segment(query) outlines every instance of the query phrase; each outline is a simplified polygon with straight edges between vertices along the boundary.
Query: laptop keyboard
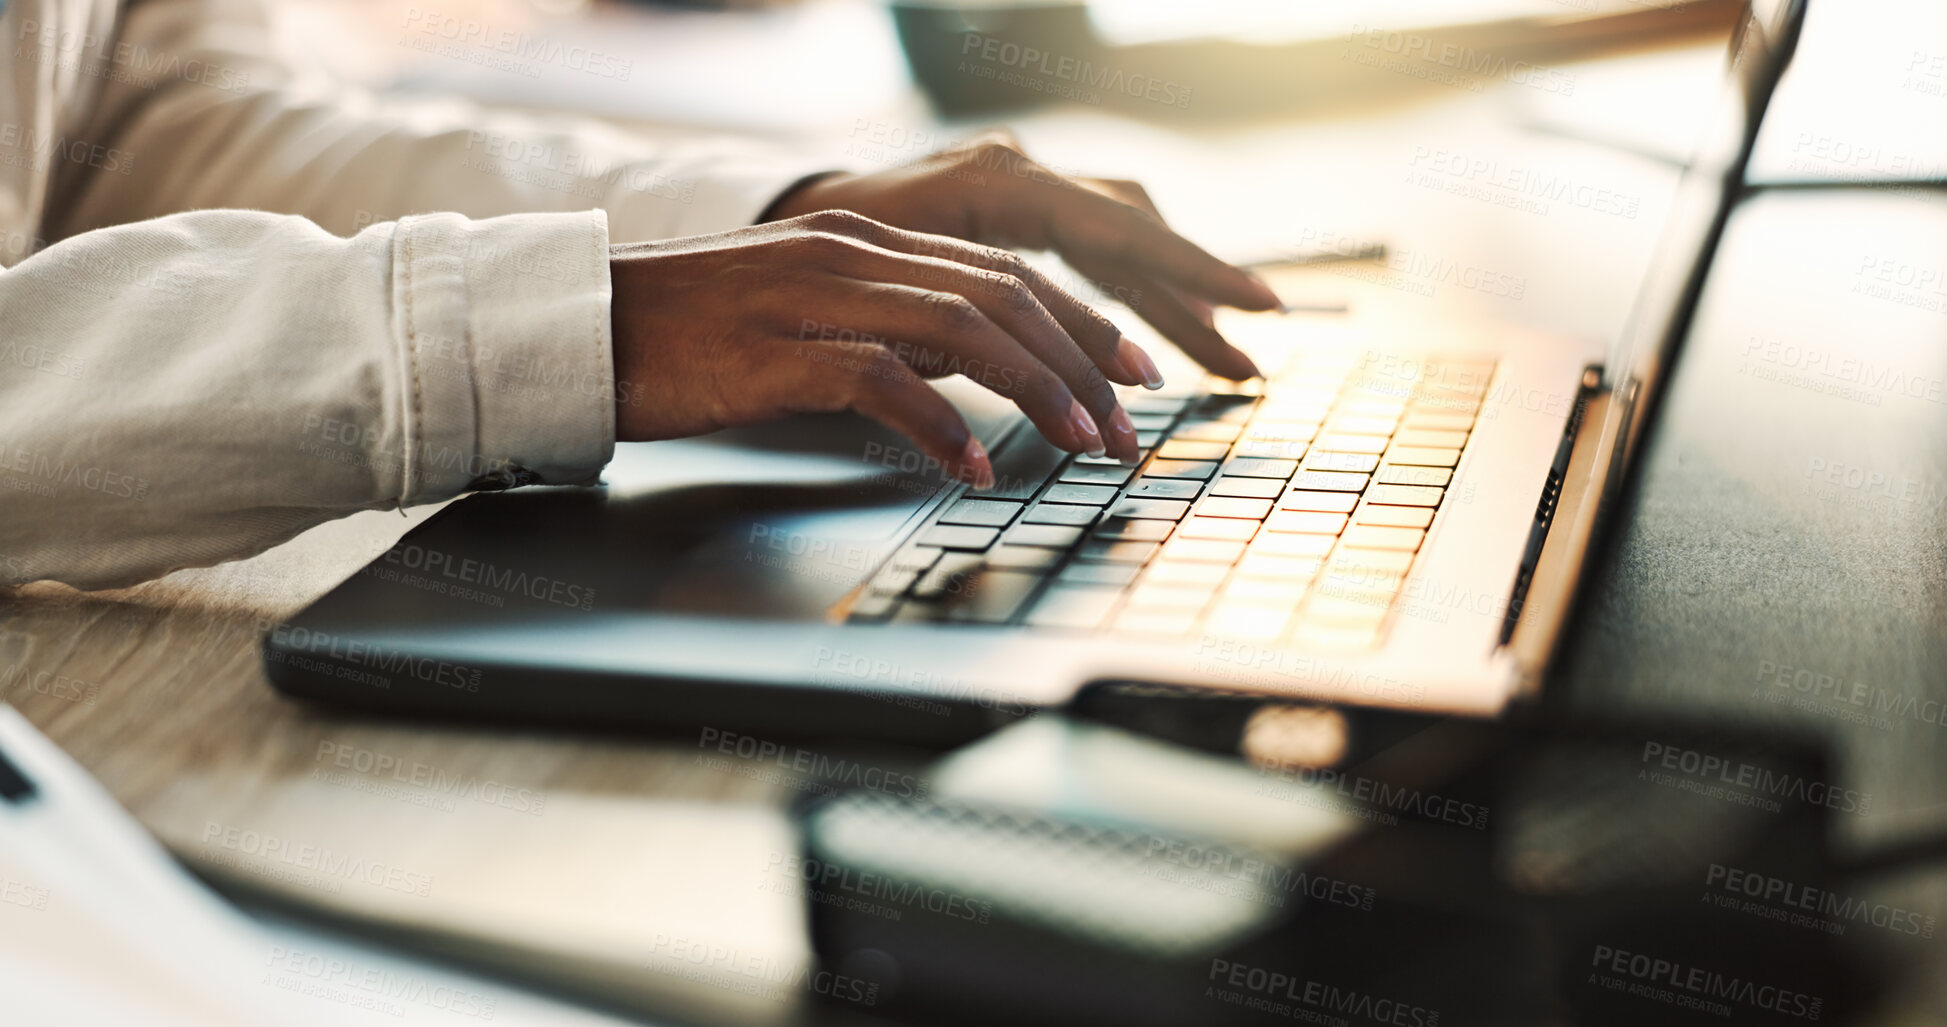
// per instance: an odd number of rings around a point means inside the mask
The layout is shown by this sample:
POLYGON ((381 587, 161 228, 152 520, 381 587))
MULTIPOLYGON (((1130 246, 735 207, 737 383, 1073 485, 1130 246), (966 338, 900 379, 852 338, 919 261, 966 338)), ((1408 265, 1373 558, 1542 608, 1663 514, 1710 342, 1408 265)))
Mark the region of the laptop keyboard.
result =
POLYGON ((1209 633, 1302 646, 1355 650, 1376 646, 1465 449, 1495 366, 1489 359, 1453 357, 1371 374, 1350 360, 1309 356, 1268 382, 1222 383, 1225 389, 1191 395, 1139 394, 1125 401, 1143 451, 1138 466, 1061 451, 1036 436, 1009 445, 995 462, 996 488, 947 503, 840 609, 850 622, 941 622, 1170 637, 1209 633))

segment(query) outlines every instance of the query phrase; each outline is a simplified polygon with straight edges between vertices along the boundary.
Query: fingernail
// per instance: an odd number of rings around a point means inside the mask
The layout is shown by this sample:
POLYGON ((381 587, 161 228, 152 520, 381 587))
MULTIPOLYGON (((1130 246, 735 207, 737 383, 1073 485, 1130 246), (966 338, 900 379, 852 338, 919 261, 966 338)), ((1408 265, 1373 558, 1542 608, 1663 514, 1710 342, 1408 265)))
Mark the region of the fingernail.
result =
POLYGON ((1164 379, 1152 358, 1128 337, 1124 336, 1119 339, 1117 356, 1119 360, 1131 374, 1139 379, 1145 388, 1153 391, 1161 389, 1165 383, 1164 379))
POLYGON ((1262 372, 1251 358, 1240 350, 1233 347, 1231 351, 1236 366, 1244 373, 1232 380, 1243 381, 1262 376, 1262 372))
POLYGON ((986 490, 994 487, 995 481, 988 455, 977 439, 970 438, 965 447, 960 461, 963 475, 971 470, 973 476, 972 487, 976 490, 986 490))
POLYGON ((1244 276, 1251 282, 1263 308, 1282 307, 1282 301, 1275 291, 1259 277, 1249 272, 1243 272, 1244 276))
POLYGON ((1103 456, 1106 450, 1098 429, 1093 419, 1077 400, 1071 402, 1070 423, 1074 428, 1088 455, 1096 457, 1103 456))
POLYGON ((1131 420, 1125 411, 1119 405, 1112 413, 1108 421, 1111 431, 1120 436, 1134 437, 1135 429, 1131 420))

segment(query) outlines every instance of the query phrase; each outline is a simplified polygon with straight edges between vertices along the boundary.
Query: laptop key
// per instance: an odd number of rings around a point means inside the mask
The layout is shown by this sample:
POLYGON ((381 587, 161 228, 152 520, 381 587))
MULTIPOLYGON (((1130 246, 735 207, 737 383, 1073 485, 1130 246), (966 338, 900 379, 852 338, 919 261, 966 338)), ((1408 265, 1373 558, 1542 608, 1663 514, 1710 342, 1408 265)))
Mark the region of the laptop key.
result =
POLYGON ((1356 506, 1359 496, 1354 492, 1327 492, 1294 490, 1283 497, 1279 504, 1282 509, 1314 511, 1332 513, 1348 513, 1356 506))
POLYGON ((1353 473, 1299 471, 1293 478, 1290 483, 1296 490, 1317 491, 1361 492, 1366 488, 1369 475, 1353 473))
POLYGON ((1201 517, 1214 518, 1239 518, 1253 520, 1262 520, 1271 514, 1273 504, 1270 500, 1229 497, 1212 497, 1204 501, 1198 508, 1198 513, 1201 517))
POLYGON ((1132 582, 1141 570, 1140 564, 1116 563, 1078 562, 1065 567, 1058 577, 1057 582, 1064 585, 1091 585, 1124 586, 1132 582))
POLYGON ((1043 502, 1093 505, 1098 506, 1105 505, 1114 500, 1117 491, 1114 487, 1095 485, 1083 485, 1062 483, 1051 486, 1043 496, 1043 502))
POLYGON ((1236 519, 1221 517, 1190 517, 1180 524, 1175 536, 1179 539, 1215 539, 1241 542, 1250 540, 1258 530, 1258 522, 1253 519, 1236 519))
POLYGON ((1396 425, 1397 417, 1382 417, 1350 415, 1334 417, 1325 427, 1329 435, 1342 435, 1346 434, 1384 436, 1392 434, 1396 425))
POLYGON ((1223 580, 1231 571, 1227 565, 1219 563, 1202 563, 1179 561, 1162 561, 1152 566, 1143 580, 1147 583, 1154 583, 1168 585, 1205 585, 1214 586, 1223 580))
POLYGON ((918 536, 917 541, 922 544, 950 550, 983 550, 989 547, 999 535, 999 530, 994 528, 954 525, 941 525, 937 524, 926 529, 918 536))
POLYGON ((1129 417, 1132 427, 1140 431, 1166 431, 1175 421, 1175 413, 1139 413, 1127 410, 1125 405, 1125 411, 1129 413, 1129 417))
POLYGON ((1160 458, 1151 462, 1145 469, 1145 476, 1202 480, 1207 479, 1213 475, 1218 465, 1215 461, 1200 461, 1165 459, 1160 458))
POLYGON ((1085 527, 1093 523, 1100 514, 1099 508, 1093 506, 1071 505, 1055 503, 1043 503, 1035 506, 1022 519, 1022 524, 1056 524, 1085 527))
POLYGON ((1291 608, 1281 604, 1268 604, 1245 601, 1232 601, 1227 595, 1209 612, 1207 620, 1210 630, 1214 633, 1231 637, 1267 640, 1277 638, 1292 618, 1291 608))
POLYGON ((1159 542, 1169 537, 1175 526, 1173 521, 1141 518, 1118 517, 1112 515, 1096 526, 1094 533, 1095 537, 1110 540, 1159 542))
POLYGON ((1461 452, 1456 448, 1432 448, 1401 446, 1394 446, 1386 455, 1387 462, 1393 464, 1432 466, 1452 468, 1457 464, 1461 452))
POLYGON ((1130 608, 1172 608, 1188 610, 1193 613, 1208 603, 1215 594, 1216 587, 1215 583, 1199 584, 1151 584, 1146 581, 1130 593, 1130 608))
POLYGON ((1122 563, 1140 565, 1148 561, 1160 548, 1159 543, 1142 541, 1123 541, 1095 538, 1085 542, 1075 558, 1081 561, 1122 563))
POLYGON ((1034 546, 1016 545, 1003 543, 986 554, 986 565, 998 569, 1032 571, 1051 571, 1061 563, 1064 555, 1059 549, 1034 546))
POLYGON ((1387 465, 1381 469, 1374 480, 1381 484, 1444 488, 1448 485, 1452 476, 1452 470, 1445 468, 1387 465))
POLYGON ((1071 547, 1080 541, 1084 531, 1081 527, 1043 524, 1023 524, 1009 531, 1006 537, 1008 544, 1015 545, 1049 547, 1058 549, 1071 547))
POLYGON ((897 567, 917 569, 923 571, 931 567, 940 557, 942 550, 934 547, 912 547, 902 551, 893 558, 889 565, 897 567))
POLYGON ((1440 503, 1445 491, 1438 488, 1401 485, 1374 485, 1367 494, 1368 500, 1374 504, 1431 507, 1437 507, 1440 503))
POLYGON ((1271 578, 1300 583, 1308 581, 1320 573, 1323 563, 1322 557, 1315 556, 1305 557, 1277 555, 1264 551, 1258 547, 1252 547, 1237 565, 1236 572, 1239 578, 1256 577, 1271 578))
POLYGON ((999 624, 1011 620, 1024 601, 1044 579, 1040 575, 1016 571, 987 570, 963 579, 961 592, 949 596, 942 609, 947 620, 999 624))
POLYGON ((1234 423, 1205 421, 1190 421, 1179 427, 1172 435, 1172 440, 1181 440, 1193 442, 1222 443, 1227 444, 1236 441, 1242 430, 1242 426, 1234 423))
POLYGON ((1409 412, 1403 423, 1403 428, 1408 430, 1417 429, 1463 433, 1470 431, 1476 419, 1472 415, 1468 415, 1428 412, 1409 412))
POLYGON ((919 569, 888 566, 879 572, 872 580, 869 587, 871 593, 892 596, 900 595, 915 583, 923 572, 919 569))
POLYGON ((1312 471, 1361 473, 1370 473, 1376 468, 1380 458, 1374 454, 1326 452, 1320 451, 1312 454, 1305 462, 1305 470, 1312 471))
POLYGON ((1126 493, 1127 498, 1165 499, 1170 500, 1193 500, 1200 494, 1201 484, 1194 480, 1149 477, 1145 476, 1137 481, 1126 493))
POLYGON ((1356 521, 1361 524, 1424 529, 1429 526, 1434 512, 1432 508, 1368 504, 1357 513, 1356 521))
MULTIPOLYGON (((1130 465, 1116 457, 1105 455, 1099 457, 1084 454, 1075 456, 1073 463, 1077 465, 1130 467, 1130 465)), ((1139 447, 1135 460, 1139 462, 1148 456, 1150 450, 1139 447)))
POLYGON ((1164 460, 1218 461, 1224 459, 1230 448, 1229 444, 1224 442, 1204 442, 1173 439, 1162 444, 1158 451, 1158 458, 1164 460))
POLYGON ((1106 618, 1121 595, 1120 590, 1096 587, 1070 586, 1056 586, 1048 589, 1029 613, 1025 622, 1035 627, 1088 630, 1098 627, 1106 618))
POLYGON ((1224 466, 1224 473, 1229 476, 1252 478, 1289 478, 1297 469, 1297 461, 1290 459, 1273 459, 1242 457, 1232 459, 1224 466))
POLYGON ((912 588, 913 597, 924 599, 936 599, 960 589, 963 580, 981 570, 986 564, 980 555, 964 553, 949 553, 924 574, 912 588))
POLYGON ((1467 431, 1445 431, 1422 429, 1407 429, 1399 432, 1394 436, 1395 445, 1408 447, 1445 448, 1459 449, 1465 445, 1467 438, 1467 431))
POLYGON ((1404 574, 1411 566, 1413 555, 1407 552, 1392 550, 1358 549, 1341 549, 1332 555, 1327 572, 1357 575, 1379 573, 1404 574))
POLYGON ((1153 519, 1173 521, 1182 519, 1188 513, 1190 502, 1181 501, 1135 498, 1125 498, 1111 510, 1111 517, 1134 519, 1153 519))
POLYGON ((1289 510, 1281 510, 1271 516, 1264 525, 1266 531, 1275 532, 1329 535, 1337 535, 1345 528, 1347 518, 1345 514, 1289 510))
POLYGON ((1003 527, 1010 523, 1022 508, 1019 503, 981 499, 963 499, 956 503, 940 517, 937 523, 994 527, 1003 527))
POLYGON ((1158 559, 1229 564, 1237 561, 1243 555, 1245 543, 1240 541, 1192 538, 1173 538, 1163 548, 1158 559))
POLYGON ((1385 435, 1338 433, 1331 433, 1320 436, 1313 444, 1313 450, 1378 454, 1385 451, 1389 440, 1385 435))
POLYGON ((1335 536, 1326 534, 1270 532, 1262 532, 1254 539, 1251 546, 1251 553, 1277 556, 1300 557, 1323 557, 1332 551, 1338 540, 1335 536))
POLYGON ((1303 458, 1310 447, 1304 442, 1269 440, 1253 440, 1247 439, 1238 443, 1233 451, 1235 458, 1296 461, 1303 458))
POLYGON ((1133 467, 1113 465, 1098 465, 1078 464, 1065 469, 1060 476, 1060 482, 1086 485, 1109 486, 1119 486, 1127 482, 1134 471, 1133 467))
POLYGON ((1275 500, 1282 494, 1287 484, 1280 478, 1224 477, 1216 480, 1211 486, 1210 495, 1215 496, 1275 500))
POLYGON ((1187 396, 1173 396, 1139 395, 1124 401, 1122 405, 1126 411, 1132 415, 1168 414, 1172 417, 1181 412, 1191 399, 1187 396))
POLYGON ((1406 551, 1416 551, 1425 535, 1424 530, 1404 528, 1363 525, 1355 525, 1345 531, 1341 539, 1348 548, 1401 550, 1406 551))

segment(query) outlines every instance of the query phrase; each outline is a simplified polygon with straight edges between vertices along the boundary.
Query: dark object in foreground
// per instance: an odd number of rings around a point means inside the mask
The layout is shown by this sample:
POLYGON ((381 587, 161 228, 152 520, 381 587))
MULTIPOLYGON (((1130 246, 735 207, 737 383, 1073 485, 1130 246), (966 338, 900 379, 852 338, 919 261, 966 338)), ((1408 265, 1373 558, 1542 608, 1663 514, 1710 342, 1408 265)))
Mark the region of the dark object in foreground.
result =
POLYGON ((1871 986, 1839 931, 1867 929, 1804 898, 1836 894, 1852 909, 1849 886, 1828 881, 1826 810, 1871 800, 1829 785, 1819 751, 1798 741, 1717 734, 1654 725, 1598 731, 1423 720, 1411 730, 1394 714, 1371 730, 1354 720, 1346 758, 1332 765, 1267 769, 1140 739, 1116 729, 1044 716, 999 733, 935 768, 941 791, 929 801, 854 792, 804 809, 803 881, 821 964, 875 981, 875 1013, 908 1024, 1249 1024, 1296 1021, 1421 1025, 1847 1022, 1871 986), (1022 792, 1018 782, 1037 779, 1054 785, 1022 792), (1175 794, 1158 802, 1152 779, 1175 794))

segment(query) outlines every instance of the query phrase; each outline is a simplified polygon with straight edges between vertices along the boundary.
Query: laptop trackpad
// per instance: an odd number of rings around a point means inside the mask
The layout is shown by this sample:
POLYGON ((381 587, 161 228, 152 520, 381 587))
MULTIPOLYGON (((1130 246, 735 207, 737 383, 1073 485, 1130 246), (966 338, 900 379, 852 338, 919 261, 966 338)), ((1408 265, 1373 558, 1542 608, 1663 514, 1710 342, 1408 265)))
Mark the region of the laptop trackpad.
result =
MULTIPOLYGON (((694 439, 618 445, 600 488, 531 488, 469 498, 443 512, 361 573, 378 579, 358 591, 361 614, 421 622, 474 622, 584 610, 658 612, 797 619, 816 618, 875 569, 950 481, 939 466, 898 433, 853 415, 808 415, 694 439)), ((976 387, 973 395, 942 382, 977 434, 992 446, 1021 419, 1013 406, 976 387)))

